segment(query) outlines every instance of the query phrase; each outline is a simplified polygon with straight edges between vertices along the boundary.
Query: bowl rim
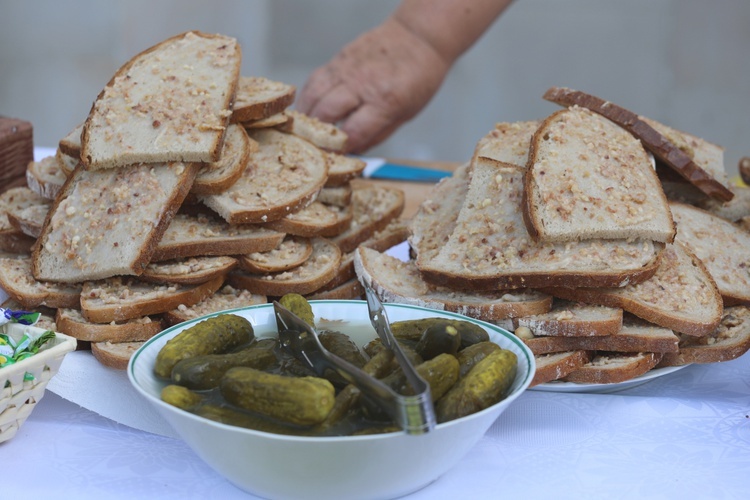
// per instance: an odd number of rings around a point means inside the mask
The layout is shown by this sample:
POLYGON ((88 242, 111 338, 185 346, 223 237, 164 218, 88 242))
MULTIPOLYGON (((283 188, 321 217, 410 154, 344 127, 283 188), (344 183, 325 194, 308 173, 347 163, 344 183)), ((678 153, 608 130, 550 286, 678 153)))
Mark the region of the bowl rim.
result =
MULTIPOLYGON (((171 334, 176 330, 183 330, 199 322, 215 316, 237 312, 272 308, 273 304, 269 302, 219 311, 200 316, 168 327, 147 340, 130 358, 127 368, 127 375, 131 384, 139 394, 152 404, 169 412, 181 411, 184 417, 221 429, 285 441, 309 441, 317 443, 379 440, 390 436, 404 434, 399 431, 375 434, 348 436, 312 436, 286 435, 246 428, 217 422, 170 405, 150 393, 140 385, 136 377, 135 368, 139 358, 149 347, 163 337, 171 334)), ((478 419, 487 413, 494 411, 498 405, 508 405, 528 389, 536 370, 536 364, 533 354, 523 341, 507 330, 498 325, 450 311, 438 310, 412 304, 396 303, 383 303, 387 314, 389 309, 398 308, 422 311, 472 322, 501 335, 516 345, 524 355, 527 367, 526 376, 519 384, 516 389, 499 402, 479 411, 466 416, 436 425, 434 432, 440 429, 462 424, 470 420, 478 419)), ((309 301, 310 304, 334 304, 366 306, 366 301, 346 299, 322 299, 309 301)), ((523 362, 519 357, 518 363, 523 362)))

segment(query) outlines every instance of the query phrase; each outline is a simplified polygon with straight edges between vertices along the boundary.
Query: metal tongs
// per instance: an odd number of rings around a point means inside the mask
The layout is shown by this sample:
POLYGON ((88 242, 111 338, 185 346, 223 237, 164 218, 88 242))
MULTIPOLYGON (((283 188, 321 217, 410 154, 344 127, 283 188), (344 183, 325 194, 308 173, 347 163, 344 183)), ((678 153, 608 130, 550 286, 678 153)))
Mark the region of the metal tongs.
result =
POLYGON ((383 410, 408 434, 421 434, 431 431, 435 425, 435 415, 429 386, 415 370, 392 335, 384 308, 373 292, 367 287, 367 295, 371 321, 385 347, 392 351, 414 392, 413 396, 399 394, 381 381, 327 350, 322 344, 315 329, 296 315, 276 301, 273 301, 280 342, 283 348, 318 374, 322 375, 326 369, 332 369, 350 383, 354 384, 366 397, 375 403, 383 410))

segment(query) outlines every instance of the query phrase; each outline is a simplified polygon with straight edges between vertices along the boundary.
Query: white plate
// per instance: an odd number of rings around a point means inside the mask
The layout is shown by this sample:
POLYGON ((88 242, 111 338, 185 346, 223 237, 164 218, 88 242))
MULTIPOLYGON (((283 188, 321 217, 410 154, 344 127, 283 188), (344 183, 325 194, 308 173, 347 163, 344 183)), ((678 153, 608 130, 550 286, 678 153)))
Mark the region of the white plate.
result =
POLYGON ((587 384, 571 382, 555 381, 542 384, 529 388, 531 390, 553 392, 580 393, 607 393, 619 391, 635 387, 649 381, 669 374, 684 368, 689 365, 666 367, 653 369, 646 373, 640 376, 620 383, 600 384, 587 384))

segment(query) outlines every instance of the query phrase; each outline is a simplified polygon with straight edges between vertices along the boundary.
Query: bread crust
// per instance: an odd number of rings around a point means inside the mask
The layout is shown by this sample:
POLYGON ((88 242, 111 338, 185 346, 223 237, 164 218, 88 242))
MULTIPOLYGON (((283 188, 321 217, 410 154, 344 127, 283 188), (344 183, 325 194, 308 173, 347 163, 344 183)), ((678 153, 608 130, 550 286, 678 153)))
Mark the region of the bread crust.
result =
POLYGON ((231 119, 234 123, 262 120, 282 112, 294 102, 296 95, 296 86, 274 81, 261 77, 252 77, 240 76, 231 119), (264 86, 274 88, 264 97, 258 97, 258 87, 264 86))
POLYGON ((103 342, 91 342, 91 351, 94 357, 103 365, 113 369, 122 370, 127 369, 130 358, 146 341, 112 343, 114 342, 105 341, 103 342))
POLYGON ((57 310, 55 321, 59 331, 80 340, 95 342, 122 342, 145 341, 161 331, 164 326, 160 318, 141 318, 120 323, 106 323, 100 324, 88 322, 74 309, 61 309, 57 310), (142 321, 147 319, 151 321, 142 321))
POLYGON ((582 350, 563 353, 557 353, 535 356, 536 370, 531 382, 530 387, 560 379, 583 366, 590 360, 591 355, 588 351, 582 350))
POLYGON ((562 380, 570 382, 593 384, 606 384, 623 382, 644 374, 656 366, 662 358, 662 353, 607 353, 599 352, 588 363, 564 376, 562 380), (609 364, 599 362, 605 358, 617 361, 609 364))
POLYGON ((626 129, 642 141, 645 147, 659 159, 672 168, 685 179, 709 196, 725 201, 731 200, 733 196, 731 191, 698 165, 685 153, 673 144, 665 137, 631 111, 592 95, 583 92, 561 87, 552 87, 545 92, 543 99, 565 106, 578 105, 589 109, 611 120, 626 129))

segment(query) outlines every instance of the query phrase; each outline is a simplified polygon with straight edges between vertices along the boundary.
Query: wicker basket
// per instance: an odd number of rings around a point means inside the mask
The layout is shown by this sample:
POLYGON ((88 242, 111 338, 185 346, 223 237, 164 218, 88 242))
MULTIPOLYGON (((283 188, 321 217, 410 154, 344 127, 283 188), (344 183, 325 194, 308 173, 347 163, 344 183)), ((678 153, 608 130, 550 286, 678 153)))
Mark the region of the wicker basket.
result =
POLYGON ((33 128, 31 123, 23 120, 0 116, 0 193, 14 187, 26 185, 26 170, 28 165, 33 159, 33 128))
MULTIPOLYGON (((13 437, 36 405, 42 398, 48 382, 56 374, 65 355, 76 348, 76 339, 60 333, 56 333, 56 337, 45 344, 39 352, 23 360, 0 369, 0 443, 8 440, 13 437), (30 381, 24 381, 26 372, 32 374, 35 378, 30 381)), ((27 329, 42 330, 38 328, 13 323, 9 323, 2 326, 3 332, 19 339, 27 329)))

